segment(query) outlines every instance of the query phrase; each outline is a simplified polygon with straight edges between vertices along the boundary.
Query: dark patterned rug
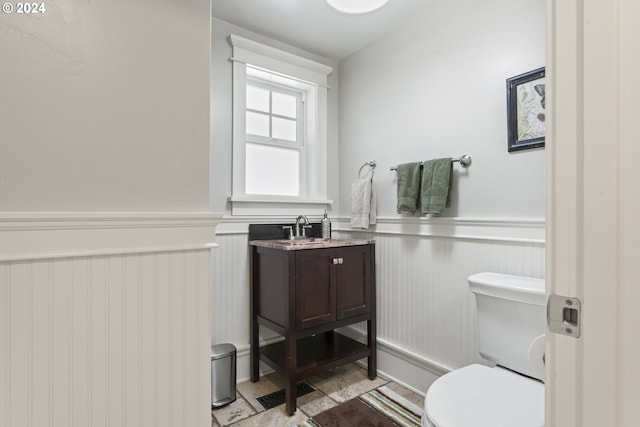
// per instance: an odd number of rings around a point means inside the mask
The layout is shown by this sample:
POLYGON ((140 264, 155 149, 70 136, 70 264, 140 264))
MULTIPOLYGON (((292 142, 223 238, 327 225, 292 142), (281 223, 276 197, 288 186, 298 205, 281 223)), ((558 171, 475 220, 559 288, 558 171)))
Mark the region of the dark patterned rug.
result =
POLYGON ((420 427, 421 423, 422 409, 391 390, 384 386, 348 401, 315 416, 298 426, 299 427, 420 427))

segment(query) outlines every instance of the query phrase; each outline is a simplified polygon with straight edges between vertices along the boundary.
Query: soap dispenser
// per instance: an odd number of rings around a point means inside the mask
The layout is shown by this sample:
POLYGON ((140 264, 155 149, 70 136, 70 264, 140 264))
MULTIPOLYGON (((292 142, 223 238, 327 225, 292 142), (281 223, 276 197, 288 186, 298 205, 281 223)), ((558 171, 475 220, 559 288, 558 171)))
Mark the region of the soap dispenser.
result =
POLYGON ((324 211, 324 215, 321 221, 322 235, 323 238, 330 239, 331 237, 331 223, 329 219, 328 218, 326 208, 324 211))

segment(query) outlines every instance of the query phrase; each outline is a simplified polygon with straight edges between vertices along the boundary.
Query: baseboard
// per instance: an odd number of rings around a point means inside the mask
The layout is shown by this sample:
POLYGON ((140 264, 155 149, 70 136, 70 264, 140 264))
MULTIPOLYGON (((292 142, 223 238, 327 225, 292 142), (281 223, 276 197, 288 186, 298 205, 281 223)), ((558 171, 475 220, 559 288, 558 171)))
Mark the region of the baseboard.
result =
MULTIPOLYGON (((437 362, 428 359, 422 356, 409 351, 382 339, 377 339, 377 346, 378 349, 377 354, 378 358, 377 363, 378 371, 380 375, 409 389, 419 394, 424 395, 431 384, 441 376, 449 372, 453 369, 437 362)), ((340 333, 362 342, 365 340, 365 334, 358 330, 349 327, 340 329, 340 333)), ((366 360, 357 362, 362 366, 366 366, 366 360)))
MULTIPOLYGON (((237 347, 236 374, 236 382, 239 383, 249 381, 251 376, 250 369, 250 344, 245 344, 237 347)), ((260 347, 266 346, 282 340, 284 339, 279 336, 260 341, 260 347)), ((262 363, 260 363, 260 376, 266 375, 273 372, 273 369, 262 363)))

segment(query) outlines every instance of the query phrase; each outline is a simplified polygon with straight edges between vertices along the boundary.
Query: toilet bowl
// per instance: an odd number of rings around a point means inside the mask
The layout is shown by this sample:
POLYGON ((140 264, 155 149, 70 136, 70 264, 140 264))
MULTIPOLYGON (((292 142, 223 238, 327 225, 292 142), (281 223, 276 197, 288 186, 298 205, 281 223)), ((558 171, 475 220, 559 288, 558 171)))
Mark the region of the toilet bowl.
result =
POLYGON ((446 374, 434 382, 427 392, 422 420, 422 427, 544 427, 544 403, 545 397, 544 384, 537 380, 529 378, 500 367, 491 368, 480 364, 473 364, 446 374))
POLYGON ((472 292, 476 295, 478 344, 478 351, 488 366, 476 363, 451 371, 433 382, 426 393, 422 427, 543 427, 545 415, 544 404, 545 399, 544 378, 544 335, 546 327, 546 318, 544 294, 544 280, 496 273, 478 273, 467 278, 472 292))

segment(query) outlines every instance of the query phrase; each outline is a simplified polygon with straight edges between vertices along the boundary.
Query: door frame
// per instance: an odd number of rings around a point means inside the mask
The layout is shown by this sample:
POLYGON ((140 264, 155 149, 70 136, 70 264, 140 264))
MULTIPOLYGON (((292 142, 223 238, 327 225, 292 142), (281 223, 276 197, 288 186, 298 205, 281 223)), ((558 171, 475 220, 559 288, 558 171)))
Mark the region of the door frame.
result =
POLYGON ((547 293, 578 297, 582 302, 581 335, 578 339, 547 332, 546 403, 546 426, 566 427, 629 426, 637 424, 634 408, 640 395, 640 370, 633 361, 640 359, 640 347, 635 330, 640 323, 640 292, 634 272, 640 238, 640 198, 632 183, 640 181, 640 174, 632 159, 640 157, 640 140, 633 125, 640 120, 640 87, 635 76, 640 75, 640 51, 635 42, 640 36, 633 18, 640 15, 640 7, 635 0, 547 0, 547 213, 546 249, 547 269, 547 293))

